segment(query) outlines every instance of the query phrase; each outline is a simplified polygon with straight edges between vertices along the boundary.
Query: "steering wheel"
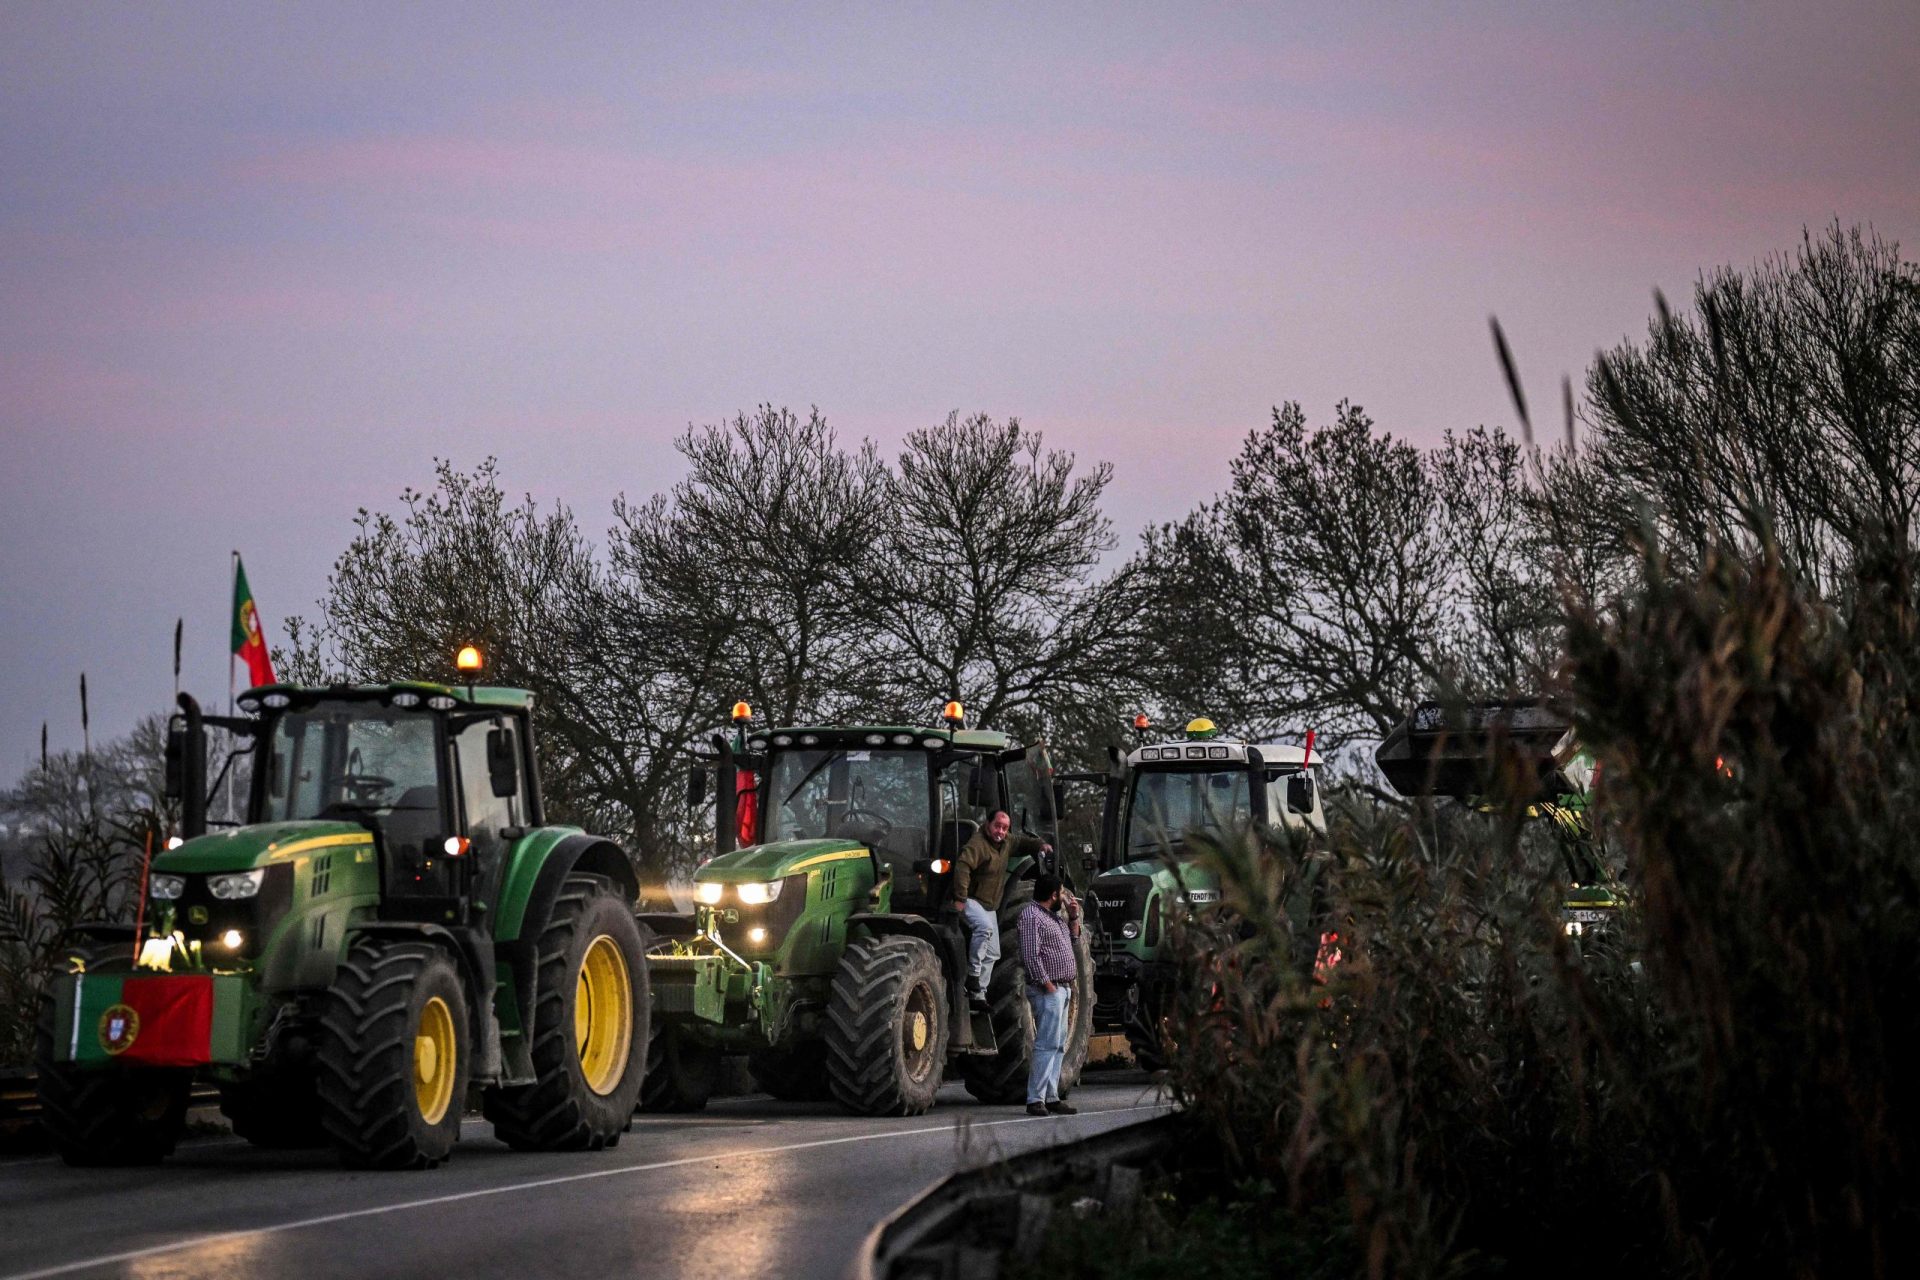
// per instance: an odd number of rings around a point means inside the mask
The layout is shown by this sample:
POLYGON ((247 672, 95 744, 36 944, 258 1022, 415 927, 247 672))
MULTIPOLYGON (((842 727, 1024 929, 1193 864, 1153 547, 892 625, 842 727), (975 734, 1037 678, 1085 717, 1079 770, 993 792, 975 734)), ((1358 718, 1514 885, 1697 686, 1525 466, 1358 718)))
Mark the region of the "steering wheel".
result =
POLYGON ((843 814, 840 821, 843 830, 847 824, 858 821, 878 826, 877 843, 887 843, 895 823, 884 815, 876 811, 851 805, 843 814))
POLYGON ((360 773, 345 773, 336 778, 343 791, 345 800, 356 803, 369 804, 379 804, 382 794, 395 785, 393 779, 385 776, 360 773))

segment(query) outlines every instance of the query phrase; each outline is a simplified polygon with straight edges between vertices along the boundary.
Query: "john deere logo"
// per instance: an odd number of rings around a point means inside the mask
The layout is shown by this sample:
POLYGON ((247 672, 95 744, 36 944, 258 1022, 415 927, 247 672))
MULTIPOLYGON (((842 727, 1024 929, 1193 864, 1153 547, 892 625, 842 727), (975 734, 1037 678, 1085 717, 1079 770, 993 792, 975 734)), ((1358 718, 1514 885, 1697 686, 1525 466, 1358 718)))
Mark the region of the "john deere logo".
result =
POLYGON ((99 1022, 98 1033, 101 1046, 110 1055, 118 1055, 131 1047, 137 1037, 140 1027, 140 1020, 136 1011, 124 1004, 114 1004, 103 1013, 99 1022))

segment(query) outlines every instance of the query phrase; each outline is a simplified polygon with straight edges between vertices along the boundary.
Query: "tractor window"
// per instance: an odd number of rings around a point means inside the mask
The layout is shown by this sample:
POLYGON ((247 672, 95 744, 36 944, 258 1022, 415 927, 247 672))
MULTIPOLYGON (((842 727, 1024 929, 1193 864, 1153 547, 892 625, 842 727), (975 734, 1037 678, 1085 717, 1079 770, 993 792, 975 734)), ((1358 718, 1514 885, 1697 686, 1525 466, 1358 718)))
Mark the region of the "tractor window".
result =
POLYGON ((765 840, 841 837, 870 845, 890 862, 908 865, 925 856, 931 807, 928 760, 925 752, 849 748, 776 752, 770 768, 765 840))
POLYGON ((477 870, 476 895, 481 902, 493 903, 509 845, 501 833, 502 828, 520 826, 524 821, 525 778, 519 778, 511 796, 503 797, 495 795, 488 751, 490 733, 505 733, 515 759, 519 760, 518 724, 504 715, 483 715, 463 724, 457 716, 449 725, 457 730, 453 737, 466 834, 470 840, 477 870))
POLYGON ((1251 823, 1251 801, 1247 772, 1243 767, 1224 770, 1192 770, 1140 772, 1135 779, 1128 816, 1127 839, 1130 855, 1145 856, 1180 843, 1194 833, 1219 839, 1251 823))
POLYGON ((441 821, 435 726, 431 716, 399 712, 371 702, 321 703, 277 718, 268 745, 268 767, 260 821, 323 819, 372 822, 393 845, 415 849, 440 831, 441 821))

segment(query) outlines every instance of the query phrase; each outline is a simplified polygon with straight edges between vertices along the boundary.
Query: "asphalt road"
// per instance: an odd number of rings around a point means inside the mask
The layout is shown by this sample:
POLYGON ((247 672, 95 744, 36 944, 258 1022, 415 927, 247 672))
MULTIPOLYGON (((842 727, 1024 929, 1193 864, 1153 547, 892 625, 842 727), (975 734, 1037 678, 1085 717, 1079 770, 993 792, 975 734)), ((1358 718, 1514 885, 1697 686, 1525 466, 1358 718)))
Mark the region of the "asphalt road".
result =
POLYGON ((495 1140, 484 1120, 469 1119, 451 1162, 424 1173, 348 1173, 327 1152, 263 1152, 229 1137, 188 1141, 164 1166, 131 1170, 73 1170, 51 1158, 0 1161, 0 1280, 56 1276, 174 1278, 487 1277, 838 1277, 873 1222, 953 1170, 1147 1118, 1165 1109, 1142 1072, 1094 1073, 1073 1095, 1079 1116, 1035 1119, 1018 1108, 975 1105, 959 1086, 947 1086, 935 1111, 916 1118, 875 1120, 846 1116, 830 1104, 787 1104, 760 1096, 714 1101, 704 1113, 685 1117, 641 1117, 614 1150, 591 1154, 519 1154, 495 1140))

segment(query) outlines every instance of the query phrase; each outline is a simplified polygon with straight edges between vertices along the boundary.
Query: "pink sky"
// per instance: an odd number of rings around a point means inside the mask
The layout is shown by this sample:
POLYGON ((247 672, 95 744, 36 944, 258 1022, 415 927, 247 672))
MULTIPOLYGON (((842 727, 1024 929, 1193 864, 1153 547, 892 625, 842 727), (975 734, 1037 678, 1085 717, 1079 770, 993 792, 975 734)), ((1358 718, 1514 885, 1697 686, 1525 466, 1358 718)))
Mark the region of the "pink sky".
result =
POLYGON ((9 5, 0 10, 0 493, 11 525, 0 551, 0 780, 26 762, 44 718, 58 745, 78 739, 72 685, 86 668, 106 732, 165 702, 171 620, 186 615, 193 687, 222 688, 228 547, 243 549, 270 634, 319 595, 355 512, 429 480, 432 457, 500 457, 508 484, 572 504, 596 534, 616 493, 644 496, 674 481, 673 435, 761 402, 820 407, 845 435, 890 442, 957 409, 1019 416, 1058 445, 1117 464, 1112 510, 1123 532, 1180 514, 1218 489, 1238 440, 1288 398, 1322 421, 1343 396, 1413 440, 1511 417, 1485 329, 1498 313, 1539 402, 1602 347, 1643 329, 1656 286, 1679 300, 1703 266, 1751 263, 1837 216, 1910 243, 1920 231, 1920 9, 1910 3, 1488 6, 1033 7, 848 11, 844 6, 461 8, 9 5))

